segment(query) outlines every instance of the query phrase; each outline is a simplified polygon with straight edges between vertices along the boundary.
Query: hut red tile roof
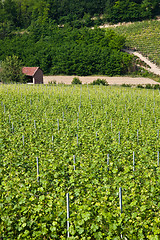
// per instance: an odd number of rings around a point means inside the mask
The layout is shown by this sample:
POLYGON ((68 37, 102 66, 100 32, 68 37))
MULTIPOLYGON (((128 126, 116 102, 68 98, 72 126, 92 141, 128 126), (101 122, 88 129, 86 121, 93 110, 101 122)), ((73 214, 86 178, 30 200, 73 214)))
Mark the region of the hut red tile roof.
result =
POLYGON ((22 73, 27 75, 28 76, 34 76, 34 75, 39 68, 40 67, 23 67, 22 69, 22 73))

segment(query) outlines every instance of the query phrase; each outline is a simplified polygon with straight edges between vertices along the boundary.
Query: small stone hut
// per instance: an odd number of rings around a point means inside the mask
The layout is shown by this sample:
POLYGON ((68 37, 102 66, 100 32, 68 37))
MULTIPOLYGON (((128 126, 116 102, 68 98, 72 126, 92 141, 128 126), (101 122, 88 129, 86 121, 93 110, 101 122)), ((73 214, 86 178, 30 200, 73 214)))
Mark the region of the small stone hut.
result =
POLYGON ((43 74, 42 70, 38 67, 23 67, 22 69, 22 73, 26 75, 28 79, 28 83, 39 84, 43 84, 43 74))

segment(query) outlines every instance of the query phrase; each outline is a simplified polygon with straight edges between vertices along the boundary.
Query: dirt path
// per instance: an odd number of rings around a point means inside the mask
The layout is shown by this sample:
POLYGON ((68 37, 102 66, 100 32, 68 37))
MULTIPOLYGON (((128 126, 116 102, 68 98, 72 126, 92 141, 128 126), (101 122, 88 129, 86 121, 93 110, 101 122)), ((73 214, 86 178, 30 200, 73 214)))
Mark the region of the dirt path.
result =
POLYGON ((160 76, 160 68, 155 65, 155 64, 148 60, 149 59, 145 57, 139 53, 134 51, 124 49, 122 50, 130 54, 133 54, 139 58, 143 61, 149 66, 152 68, 147 68, 147 70, 155 74, 160 76))
MULTIPOLYGON (((160 84, 155 81, 152 80, 148 78, 138 77, 139 78, 125 77, 116 77, 98 76, 80 76, 79 78, 82 82, 82 84, 90 83, 99 78, 102 79, 106 79, 106 80, 109 84, 110 85, 116 85, 129 84, 134 85, 143 84, 141 85, 150 84, 160 84)), ((58 76, 54 75, 56 76, 44 76, 44 84, 49 84, 47 83, 56 81, 56 83, 72 84, 71 83, 74 77, 78 77, 76 76, 58 76)))

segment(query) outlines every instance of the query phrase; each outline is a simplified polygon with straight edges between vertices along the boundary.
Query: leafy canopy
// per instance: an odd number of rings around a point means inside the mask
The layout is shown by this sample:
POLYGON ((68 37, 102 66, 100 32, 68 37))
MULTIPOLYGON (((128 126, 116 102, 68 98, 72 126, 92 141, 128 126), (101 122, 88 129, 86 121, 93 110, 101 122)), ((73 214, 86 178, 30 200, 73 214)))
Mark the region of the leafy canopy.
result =
POLYGON ((13 55, 14 56, 7 56, 5 60, 3 61, 2 61, 1 65, 2 69, 0 73, 0 78, 3 83, 20 82, 24 82, 25 80, 25 76, 22 72, 22 63, 17 56, 13 55))

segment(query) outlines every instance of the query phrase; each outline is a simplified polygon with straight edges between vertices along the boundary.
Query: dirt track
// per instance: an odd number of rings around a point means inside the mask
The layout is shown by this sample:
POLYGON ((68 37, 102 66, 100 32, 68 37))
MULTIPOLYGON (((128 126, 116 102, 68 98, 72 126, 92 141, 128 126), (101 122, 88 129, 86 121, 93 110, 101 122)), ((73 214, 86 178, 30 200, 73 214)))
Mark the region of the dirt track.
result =
POLYGON ((124 49, 123 51, 130 53, 128 54, 133 54, 138 57, 143 61, 149 66, 150 66, 150 69, 146 69, 149 71, 155 74, 160 76, 160 68, 153 63, 147 58, 143 56, 143 55, 138 52, 132 51, 133 50, 128 50, 124 49))
MULTIPOLYGON (((108 85, 113 85, 130 84, 134 85, 141 84, 143 85, 148 84, 160 84, 152 80, 153 79, 138 77, 139 78, 125 77, 117 77, 93 76, 83 76, 78 78, 82 81, 82 84, 94 82, 92 81, 95 80, 99 78, 102 79, 106 79, 106 81, 110 84, 108 85)), ((44 76, 44 84, 49 84, 47 83, 56 81, 56 83, 72 84, 71 83, 74 77, 78 77, 76 76, 44 76)))

